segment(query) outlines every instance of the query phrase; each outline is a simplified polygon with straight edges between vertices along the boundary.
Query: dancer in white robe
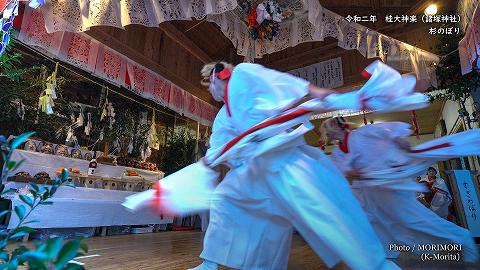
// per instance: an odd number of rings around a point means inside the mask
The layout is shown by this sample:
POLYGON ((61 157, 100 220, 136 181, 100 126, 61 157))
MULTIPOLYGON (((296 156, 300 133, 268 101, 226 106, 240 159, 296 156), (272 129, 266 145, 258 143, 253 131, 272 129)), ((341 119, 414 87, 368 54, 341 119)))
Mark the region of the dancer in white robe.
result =
POLYGON ((478 252, 474 241, 469 231, 441 218, 416 200, 416 192, 426 191, 425 187, 413 180, 418 173, 437 161, 454 157, 480 154, 480 130, 473 130, 437 139, 410 149, 409 144, 403 139, 411 134, 410 125, 399 122, 384 123, 367 125, 350 132, 348 123, 341 117, 327 120, 322 124, 321 131, 324 141, 337 140, 341 143, 332 153, 331 158, 344 173, 353 177, 352 188, 384 246, 390 258, 396 258, 400 252, 391 244, 408 245, 452 243, 461 244, 465 261, 474 262, 478 260, 478 252))
POLYGON ((423 178, 418 182, 425 184, 429 191, 427 196, 424 195, 424 199, 428 204, 430 209, 442 218, 447 219, 449 214, 449 207, 452 201, 452 197, 444 180, 437 176, 437 172, 435 168, 429 167, 427 170, 427 174, 425 178, 423 178))
POLYGON ((403 76, 380 62, 376 62, 366 69, 373 75, 360 91, 344 94, 331 94, 329 90, 316 88, 304 80, 291 75, 270 70, 256 64, 239 64, 231 75, 227 64, 218 64, 206 69, 206 78, 210 77, 210 91, 216 100, 224 100, 225 104, 216 117, 210 142, 211 146, 204 160, 205 164, 194 164, 158 182, 155 191, 149 191, 129 198, 124 205, 132 209, 138 208, 153 198, 153 206, 163 211, 180 212, 197 211, 209 206, 211 211, 210 222, 205 238, 203 251, 201 257, 206 261, 196 269, 216 269, 216 265, 220 264, 239 269, 287 269, 292 227, 296 228, 329 268, 342 261, 352 269, 399 269, 396 265, 386 260, 384 250, 344 178, 335 166, 320 150, 306 145, 303 135, 314 127, 307 121, 315 111, 329 111, 339 109, 359 109, 367 107, 378 111, 420 108, 428 106, 428 98, 421 94, 414 94, 415 78, 403 76), (215 188, 214 181, 218 175, 207 167, 214 167, 221 163, 227 164, 231 169, 223 181, 215 188), (315 98, 296 106, 309 95, 315 98), (204 181, 190 181, 193 177, 204 181))

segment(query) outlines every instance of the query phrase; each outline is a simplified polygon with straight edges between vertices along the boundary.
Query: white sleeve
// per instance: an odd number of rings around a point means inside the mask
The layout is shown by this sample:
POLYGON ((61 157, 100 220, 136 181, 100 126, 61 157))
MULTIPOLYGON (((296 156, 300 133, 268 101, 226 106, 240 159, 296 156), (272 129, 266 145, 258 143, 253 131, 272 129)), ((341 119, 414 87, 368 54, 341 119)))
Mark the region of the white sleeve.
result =
POLYGON ((288 109, 306 96, 309 92, 309 82, 303 79, 299 78, 287 73, 284 73, 269 69, 257 64, 242 63, 235 67, 229 82, 227 100, 231 113, 231 117, 233 121, 233 125, 241 131, 244 131, 270 117, 275 116, 288 109))
POLYGON ((333 162, 342 173, 345 173, 353 170, 352 165, 349 159, 348 154, 343 153, 337 146, 332 152, 331 156, 330 157, 333 162))
POLYGON ((411 125, 406 123, 400 122, 387 122, 383 123, 373 124, 362 126, 354 131, 364 136, 382 139, 390 138, 388 139, 405 138, 409 136, 414 132, 411 129, 411 125))
POLYGON ((208 163, 214 160, 223 148, 223 146, 238 135, 229 120, 226 112, 225 105, 218 113, 214 121, 212 129, 212 133, 209 141, 210 147, 207 151, 205 158, 208 163))

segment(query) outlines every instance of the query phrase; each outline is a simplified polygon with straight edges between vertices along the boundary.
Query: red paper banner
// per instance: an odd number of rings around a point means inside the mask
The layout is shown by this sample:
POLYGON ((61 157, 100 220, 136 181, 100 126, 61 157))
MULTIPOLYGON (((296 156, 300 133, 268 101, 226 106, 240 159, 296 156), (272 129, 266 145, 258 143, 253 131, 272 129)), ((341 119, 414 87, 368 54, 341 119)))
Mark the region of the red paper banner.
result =
POLYGON ((84 34, 76 33, 65 32, 63 37, 62 44, 59 56, 60 60, 67 62, 89 72, 94 72, 97 60, 97 56, 100 44, 99 42, 95 40, 84 34))
POLYGON ((126 86, 125 80, 126 70, 126 58, 120 54, 109 48, 102 45, 99 47, 97 59, 94 73, 103 79, 117 85, 122 86, 126 86))

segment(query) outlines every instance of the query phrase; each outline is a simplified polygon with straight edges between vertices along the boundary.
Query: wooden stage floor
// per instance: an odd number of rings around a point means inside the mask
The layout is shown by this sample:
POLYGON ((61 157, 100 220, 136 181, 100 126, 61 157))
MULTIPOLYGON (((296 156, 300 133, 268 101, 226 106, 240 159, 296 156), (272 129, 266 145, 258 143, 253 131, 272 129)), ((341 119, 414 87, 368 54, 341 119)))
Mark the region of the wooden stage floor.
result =
MULTIPOLYGON (((198 256, 201 252, 203 235, 200 231, 181 231, 179 232, 163 232, 151 234, 101 237, 96 237, 85 240, 90 249, 88 254, 83 258, 76 259, 76 261, 83 263, 86 269, 105 270, 151 270, 155 269, 170 270, 184 270, 197 265, 201 262, 198 256)), ((296 270, 318 270, 327 269, 322 262, 299 235, 295 233, 288 269, 296 270)), ((449 269, 480 269, 480 264, 470 265, 468 266, 461 263, 423 263, 415 257, 402 254, 397 263, 404 269, 449 269)), ((348 269, 345 267, 339 266, 334 269, 348 269)), ((220 269, 230 269, 221 267, 220 269)))

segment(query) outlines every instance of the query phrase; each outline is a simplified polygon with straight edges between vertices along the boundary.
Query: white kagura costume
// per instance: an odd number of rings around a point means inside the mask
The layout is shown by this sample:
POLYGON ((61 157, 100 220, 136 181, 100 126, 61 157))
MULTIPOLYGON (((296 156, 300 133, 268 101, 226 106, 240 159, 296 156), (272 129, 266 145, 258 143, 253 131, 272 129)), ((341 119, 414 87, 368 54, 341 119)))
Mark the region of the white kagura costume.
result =
POLYGON ((422 192, 426 190, 425 186, 414 181, 414 177, 437 161, 461 156, 480 155, 480 130, 473 130, 433 140, 412 148, 410 153, 400 149, 394 141, 398 138, 405 138, 411 134, 410 124, 398 122, 367 125, 345 134, 342 144, 333 151, 331 158, 340 169, 344 172, 359 170, 362 174, 363 179, 352 182, 352 188, 390 257, 398 257, 398 252, 394 249, 389 248, 391 244, 402 245, 448 243, 461 244, 464 251, 464 260, 472 262, 478 260, 478 252, 470 232, 438 216, 419 202, 416 198, 416 192, 422 192))
POLYGON ((451 195, 447 187, 445 182, 442 178, 436 177, 433 181, 429 181, 428 175, 426 178, 422 178, 419 182, 427 185, 429 190, 429 191, 433 193, 433 197, 427 201, 431 210, 444 219, 448 218, 449 211, 449 207, 452 201, 451 195))
POLYGON ((215 118, 209 149, 205 158, 210 168, 222 163, 228 165, 231 169, 222 182, 215 188, 217 173, 200 163, 196 163, 160 181, 155 191, 149 191, 131 197, 123 204, 127 207, 134 209, 151 202, 163 211, 179 213, 197 212, 210 206, 210 222, 204 241, 204 248, 200 258, 234 268, 251 270, 270 269, 279 270, 287 268, 293 226, 330 268, 342 261, 352 269, 399 269, 396 265, 386 260, 384 250, 344 177, 331 161, 318 149, 307 145, 302 136, 313 128, 309 120, 314 111, 345 109, 359 110, 366 107, 381 111, 418 108, 428 106, 428 98, 421 94, 412 93, 416 78, 402 76, 380 62, 376 62, 366 69, 372 76, 360 91, 344 94, 333 94, 322 100, 314 99, 292 108, 309 93, 307 81, 254 64, 240 64, 234 70, 225 91, 225 104, 215 118))

